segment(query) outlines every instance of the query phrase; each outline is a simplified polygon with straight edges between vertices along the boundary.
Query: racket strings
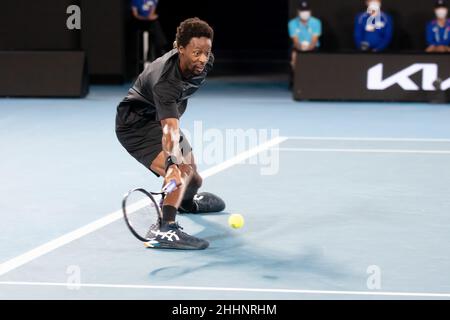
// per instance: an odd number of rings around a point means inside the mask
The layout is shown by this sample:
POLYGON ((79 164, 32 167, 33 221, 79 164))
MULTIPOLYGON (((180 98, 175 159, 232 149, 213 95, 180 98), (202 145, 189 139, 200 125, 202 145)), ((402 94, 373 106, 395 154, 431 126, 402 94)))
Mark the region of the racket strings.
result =
POLYGON ((157 208, 151 198, 142 192, 138 191, 133 191, 128 197, 126 201, 126 207, 125 209, 128 221, 134 231, 141 237, 147 239, 153 237, 151 230, 155 228, 156 223, 158 223, 159 217, 159 208, 157 208))

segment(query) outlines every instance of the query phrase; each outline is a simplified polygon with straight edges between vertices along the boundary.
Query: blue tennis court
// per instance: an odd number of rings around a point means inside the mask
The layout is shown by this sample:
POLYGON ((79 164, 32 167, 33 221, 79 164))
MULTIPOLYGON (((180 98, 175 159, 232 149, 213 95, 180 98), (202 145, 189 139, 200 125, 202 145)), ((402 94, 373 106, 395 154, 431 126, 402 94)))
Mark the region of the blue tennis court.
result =
POLYGON ((117 140, 114 131, 115 108, 130 86, 93 86, 86 99, 0 99, 0 143, 3 156, 0 161, 2 222, 0 228, 0 299, 407 299, 450 299, 450 214, 450 125, 450 109, 448 105, 409 103, 294 102, 285 82, 275 79, 268 80, 213 78, 191 100, 181 123, 183 130, 190 133, 199 169, 205 179, 202 190, 216 193, 226 200, 226 212, 204 215, 181 215, 177 218, 186 231, 210 241, 210 248, 197 252, 148 250, 131 235, 122 219, 120 207, 123 194, 137 186, 156 191, 162 183, 125 152, 117 140), (237 230, 228 227, 227 219, 231 213, 241 213, 245 219, 245 227, 237 230))

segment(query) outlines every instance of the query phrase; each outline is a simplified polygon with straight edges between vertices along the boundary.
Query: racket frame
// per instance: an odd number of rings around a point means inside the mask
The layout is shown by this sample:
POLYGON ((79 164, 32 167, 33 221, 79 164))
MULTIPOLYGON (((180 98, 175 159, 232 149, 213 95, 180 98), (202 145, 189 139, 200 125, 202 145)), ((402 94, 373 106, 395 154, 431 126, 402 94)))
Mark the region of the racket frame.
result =
POLYGON ((123 197, 122 204, 122 208, 123 214, 127 227, 136 238, 143 242, 148 242, 150 239, 142 237, 133 227, 133 226, 128 216, 128 215, 133 213, 127 213, 126 207, 129 196, 135 192, 140 192, 142 193, 150 199, 156 209, 158 215, 158 219, 161 219, 162 213, 161 215, 161 210, 158 203, 156 201, 151 193, 142 188, 136 188, 131 190, 123 197))

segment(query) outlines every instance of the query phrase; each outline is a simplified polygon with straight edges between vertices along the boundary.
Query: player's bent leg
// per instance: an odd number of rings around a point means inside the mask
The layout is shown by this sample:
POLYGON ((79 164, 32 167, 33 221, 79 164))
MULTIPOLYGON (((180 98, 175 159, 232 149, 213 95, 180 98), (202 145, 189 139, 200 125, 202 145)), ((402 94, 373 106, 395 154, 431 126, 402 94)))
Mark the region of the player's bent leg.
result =
POLYGON ((161 151, 153 161, 150 166, 150 169, 159 175, 163 177, 165 176, 165 162, 166 160, 165 155, 163 151, 161 151))
POLYGON ((203 180, 198 171, 192 153, 190 153, 187 160, 190 163, 193 170, 193 174, 190 181, 187 185, 183 200, 180 205, 178 209, 180 213, 202 213, 219 212, 225 210, 225 202, 219 197, 211 193, 205 192, 198 193, 199 188, 202 186, 203 180))
MULTIPOLYGON (((183 196, 194 172, 190 166, 183 164, 179 166, 186 183, 165 197, 162 207, 162 216, 159 222, 153 225, 149 232, 151 240, 146 243, 146 247, 151 248, 169 249, 190 250, 199 250, 207 248, 210 245, 208 241, 192 236, 182 231, 183 228, 176 222, 176 218, 177 210, 183 198, 183 196)), ((165 176, 165 157, 162 151, 151 164, 151 170, 162 176, 165 176)))
POLYGON ((193 200, 195 197, 198 191, 202 185, 203 180, 199 174, 195 171, 188 185, 187 185, 183 200, 180 205, 180 211, 183 212, 197 211, 193 200))

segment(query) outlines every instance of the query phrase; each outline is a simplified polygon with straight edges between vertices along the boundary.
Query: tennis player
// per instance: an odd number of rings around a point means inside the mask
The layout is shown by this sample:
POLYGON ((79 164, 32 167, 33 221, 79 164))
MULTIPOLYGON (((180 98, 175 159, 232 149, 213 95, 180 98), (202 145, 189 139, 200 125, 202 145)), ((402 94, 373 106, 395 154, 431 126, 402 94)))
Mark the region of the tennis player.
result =
POLYGON ((180 129, 180 120, 186 109, 188 100, 203 84, 207 75, 213 67, 214 57, 211 52, 214 31, 206 22, 196 18, 191 18, 182 22, 178 28, 173 49, 149 65, 139 76, 127 95, 117 107, 116 122, 116 134, 121 144, 133 157, 157 176, 164 177, 164 185, 175 179, 178 187, 164 199, 162 207, 162 217, 150 228, 151 247, 156 248, 191 249, 206 249, 209 245, 208 241, 186 234, 176 221, 176 213, 205 213, 222 211, 225 207, 224 201, 214 194, 198 191, 202 184, 202 179, 197 170, 192 152, 192 148, 180 129))

